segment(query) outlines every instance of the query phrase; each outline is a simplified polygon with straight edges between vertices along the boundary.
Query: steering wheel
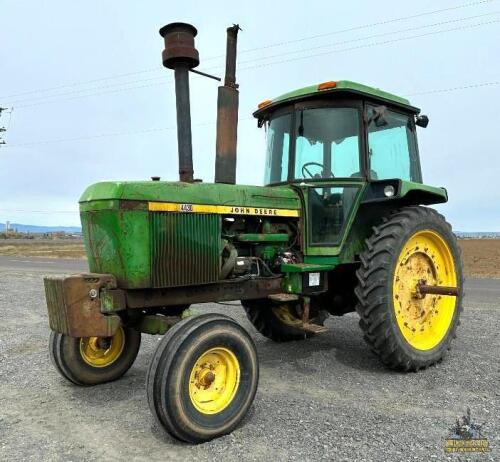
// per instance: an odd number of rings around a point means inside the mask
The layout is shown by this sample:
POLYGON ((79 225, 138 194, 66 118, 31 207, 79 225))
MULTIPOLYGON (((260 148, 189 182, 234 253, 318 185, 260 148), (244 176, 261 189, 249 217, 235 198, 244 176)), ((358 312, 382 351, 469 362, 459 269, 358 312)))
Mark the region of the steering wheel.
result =
MULTIPOLYGON (((316 175, 312 174, 308 168, 308 167, 312 166, 316 166, 321 168, 323 173, 324 173, 324 165, 318 162, 306 162, 302 167, 302 175, 305 179, 307 173, 307 176, 313 179, 316 178, 325 178, 324 174, 322 177, 317 174, 316 175)), ((330 174, 329 178, 334 178, 334 176, 332 172, 330 170, 329 174, 330 174)))

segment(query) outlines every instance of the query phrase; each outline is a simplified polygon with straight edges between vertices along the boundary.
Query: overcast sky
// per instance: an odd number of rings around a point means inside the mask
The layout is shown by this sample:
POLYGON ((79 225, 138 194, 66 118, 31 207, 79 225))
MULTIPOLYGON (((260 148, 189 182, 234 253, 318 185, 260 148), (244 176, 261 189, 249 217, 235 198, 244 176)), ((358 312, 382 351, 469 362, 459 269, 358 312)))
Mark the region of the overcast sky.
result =
MULTIPOLYGON (((54 225, 79 225, 77 200, 87 185, 104 180, 144 180, 156 174, 167 180, 177 180, 177 148, 175 126, 175 98, 171 72, 161 67, 162 40, 157 29, 172 21, 192 22, 198 29, 196 43, 201 59, 200 69, 221 75, 227 25, 238 22, 243 29, 239 36, 240 115, 237 181, 242 184, 263 184, 264 134, 249 117, 259 102, 296 88, 329 80, 350 79, 408 97, 431 118, 427 129, 419 131, 424 183, 447 187, 451 201, 439 208, 459 231, 500 231, 500 158, 498 134, 500 130, 500 1, 422 0, 418 2, 386 1, 278 1, 274 2, 160 1, 0 1, 0 107, 14 107, 12 114, 3 113, 0 124, 9 127, 4 137, 8 144, 0 149, 0 222, 54 225), (432 93, 437 90, 468 86, 475 88, 432 93), (419 15, 441 9, 449 9, 439 13, 419 15), (394 19, 420 15, 403 21, 394 19)), ((195 177, 213 182, 217 82, 192 75, 191 88, 195 177)))

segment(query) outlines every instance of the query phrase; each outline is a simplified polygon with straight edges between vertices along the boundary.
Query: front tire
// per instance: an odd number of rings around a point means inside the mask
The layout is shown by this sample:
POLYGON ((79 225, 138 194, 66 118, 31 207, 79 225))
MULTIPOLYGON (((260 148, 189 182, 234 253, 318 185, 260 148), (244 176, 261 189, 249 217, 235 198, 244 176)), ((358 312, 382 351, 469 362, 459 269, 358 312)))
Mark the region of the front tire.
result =
POLYGON ((146 384, 149 406, 158 423, 173 437, 191 443, 201 443, 231 432, 242 420, 252 404, 258 386, 259 368, 255 345, 247 332, 232 319, 226 316, 215 314, 208 314, 189 318, 177 324, 167 332, 159 344, 154 355, 148 372, 146 384))
POLYGON ((77 338, 51 331, 49 343, 49 350, 52 363, 63 377, 74 384, 82 386, 89 386, 116 380, 125 374, 135 361, 140 347, 141 339, 141 334, 132 328, 120 326, 117 331, 112 337, 102 338, 97 337, 77 338))
POLYGON ((451 227, 442 216, 432 209, 419 206, 401 208, 384 220, 380 226, 374 227, 374 233, 366 242, 366 250, 360 255, 361 265, 357 272, 359 283, 355 291, 358 301, 357 310, 361 318, 360 325, 364 333, 364 339, 385 365, 396 370, 414 371, 427 367, 441 360, 450 347, 459 323, 459 317, 462 310, 463 280, 460 251, 451 227), (440 295, 419 295, 418 284, 459 287, 458 296, 440 295))

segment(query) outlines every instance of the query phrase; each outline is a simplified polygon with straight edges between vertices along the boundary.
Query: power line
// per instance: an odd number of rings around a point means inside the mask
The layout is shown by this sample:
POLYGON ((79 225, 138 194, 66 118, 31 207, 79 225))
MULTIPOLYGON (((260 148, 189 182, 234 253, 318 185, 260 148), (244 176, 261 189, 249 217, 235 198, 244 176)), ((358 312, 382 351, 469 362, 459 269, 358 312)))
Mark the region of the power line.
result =
POLYGON ((257 58, 237 63, 240 64, 245 64, 253 62, 257 62, 262 60, 275 58, 298 53, 307 52, 313 50, 325 48, 357 42, 374 38, 382 37, 390 35, 414 31, 454 23, 500 14, 500 11, 496 11, 483 14, 450 20, 437 22, 436 23, 419 26, 371 35, 339 42, 331 43, 313 47, 300 49, 281 53, 280 54, 257 58))
MULTIPOLYGON (((260 50, 273 48, 333 35, 340 34, 393 23, 441 13, 490 3, 498 0, 479 0, 481 1, 470 2, 450 7, 415 14, 356 26, 340 30, 333 31, 270 44, 239 51, 240 54, 248 53, 260 50)), ((85 85, 93 83, 147 73, 160 71, 162 69, 159 65, 158 67, 119 74, 83 81, 64 84, 52 87, 32 90, 2 96, 4 99, 31 94, 47 92, 81 85, 85 85)), ((222 57, 225 55, 219 55, 203 59, 204 62, 222 57)))
POLYGON ((477 1, 437 10, 419 13, 412 15, 386 20, 352 27, 345 29, 295 39, 279 42, 269 45, 254 48, 241 51, 240 53, 244 53, 281 46, 288 45, 290 44, 324 37, 368 28, 407 20, 430 15, 479 5, 481 4, 490 3, 498 0, 483 0, 481 1, 477 1))
POLYGON ((356 50, 365 48, 369 48, 377 46, 386 45, 403 41, 435 35, 455 31, 464 30, 500 22, 500 19, 478 23, 461 27, 458 27, 425 33, 411 36, 388 40, 380 42, 375 42, 367 44, 335 50, 331 50, 324 52, 277 61, 267 63, 263 63, 252 66, 244 67, 239 69, 240 71, 265 67, 278 64, 282 64, 296 61, 306 59, 337 53, 356 50))
POLYGON ((409 94, 404 96, 416 96, 432 94, 452 92, 462 90, 474 89, 477 88, 491 86, 500 85, 500 81, 489 82, 479 83, 461 86, 451 87, 450 88, 438 89, 423 91, 409 94))
MULTIPOLYGON (((45 140, 9 145, 9 147, 25 147, 34 145, 58 143, 61 142, 65 142, 82 141, 99 138, 113 137, 158 132, 176 130, 177 126, 171 126, 167 127, 163 127, 129 131, 114 132, 101 134, 84 136, 69 138, 50 140, 45 140)), ((193 124, 195 127, 215 125, 215 121, 204 122, 193 124)), ((238 119, 241 121, 253 120, 251 117, 238 119)))
POLYGON ((162 69, 159 65, 158 67, 137 71, 120 74, 116 74, 106 77, 98 78, 85 81, 75 82, 60 85, 52 87, 45 88, 32 90, 23 92, 20 92, 13 94, 0 97, 3 99, 26 95, 30 94, 47 92, 56 90, 66 88, 93 83, 121 78, 136 75, 153 72, 157 72, 162 69))
MULTIPOLYGON (((49 98, 57 98, 63 96, 81 93, 96 90, 102 89, 119 87, 130 84, 148 82, 156 80, 163 79, 162 84, 171 83, 174 81, 171 79, 165 80, 164 75, 156 77, 131 81, 124 82, 98 86, 89 88, 73 90, 71 91, 58 94, 28 98, 18 100, 10 101, 9 104, 11 105, 15 105, 19 103, 36 100, 45 100, 49 98)), ((22 106, 15 106, 18 107, 24 107, 22 106)))
MULTIPOLYGON (((375 42, 354 47, 350 47, 342 49, 330 50, 320 53, 288 59, 239 68, 240 71, 277 64, 278 64, 330 54, 395 43, 401 41, 449 32, 463 30, 499 22, 499 19, 490 21, 430 32, 428 33, 406 37, 397 38, 381 42, 375 42)), ((500 13, 500 11, 494 12, 446 21, 389 32, 367 36, 355 39, 309 48, 287 52, 279 55, 274 55, 241 62, 238 64, 243 64, 282 56, 288 54, 294 54, 334 46, 361 41, 373 38, 419 30, 440 25, 449 24, 492 15, 500 13)), ((93 89, 77 90, 67 93, 45 97, 41 97, 42 101, 36 102, 15 107, 19 109, 49 104, 61 101, 71 100, 107 94, 165 85, 169 84, 174 80, 170 79, 167 81, 154 83, 146 85, 135 86, 120 88, 114 88, 116 84, 103 86, 94 88, 95 89, 111 87, 115 89, 100 92, 94 92, 67 98, 57 98, 67 94, 79 93, 92 90, 93 89), (46 98, 56 98, 47 100, 46 98)), ((147 81, 156 80, 161 77, 135 81, 119 84, 124 85, 147 81)), ((209 70, 220 69, 221 66, 206 69, 209 70)), ((22 101, 31 101, 31 99, 27 99, 22 101)))
MULTIPOLYGON (((83 141, 93 139, 141 134, 157 132, 175 130, 176 126, 171 126, 169 127, 164 127, 147 129, 141 130, 117 132, 69 138, 49 140, 45 140, 14 144, 7 146, 10 148, 25 147, 43 144, 50 144, 64 142, 83 141)), ((407 97, 420 95, 446 93, 490 86, 500 85, 500 81, 493 81, 489 82, 484 82, 439 89, 433 89, 401 95, 407 97)), ((202 126, 215 125, 215 121, 207 122, 193 124, 193 126, 202 126)), ((253 117, 249 117, 245 118, 240 118, 239 121, 246 121, 253 120, 253 117)))

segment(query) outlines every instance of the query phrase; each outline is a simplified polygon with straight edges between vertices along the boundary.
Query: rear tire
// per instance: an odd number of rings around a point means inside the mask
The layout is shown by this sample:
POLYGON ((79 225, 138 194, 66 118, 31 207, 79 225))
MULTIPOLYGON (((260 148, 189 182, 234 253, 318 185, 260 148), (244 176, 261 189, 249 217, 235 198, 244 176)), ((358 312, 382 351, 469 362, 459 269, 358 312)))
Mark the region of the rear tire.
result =
POLYGON ((84 386, 89 386, 116 380, 125 374, 135 361, 140 347, 141 339, 141 334, 133 329, 121 325, 113 337, 101 340, 96 337, 84 338, 76 338, 52 331, 50 336, 49 345, 50 358, 57 371, 67 380, 77 385, 84 386), (100 349, 98 344, 103 341, 107 343, 100 349))
POLYGON ((441 360, 446 353, 455 337, 462 309, 463 279, 459 247, 450 226, 441 215, 428 207, 412 206, 397 210, 380 225, 374 228, 374 233, 366 242, 366 250, 360 255, 361 265, 357 272, 359 283, 355 291, 358 301, 357 310, 361 318, 360 326, 364 333, 364 338, 374 353, 378 355, 384 364, 393 369, 408 371, 415 371, 429 366, 441 360), (419 283, 424 284, 459 287, 458 297, 431 295, 419 296, 416 288, 419 283))
MULTIPOLYGON (((302 322, 298 308, 298 302, 284 303, 276 303, 269 299, 256 299, 252 300, 242 300, 241 302, 249 320, 262 335, 276 342, 282 342, 302 340, 309 338, 315 335, 314 333, 300 328, 302 322)), ((311 305, 311 322, 322 326, 328 317, 328 313, 323 310, 316 310, 311 305)))
POLYGON ((226 316, 215 314, 207 314, 185 319, 170 329, 160 342, 153 357, 148 371, 146 383, 149 406, 158 424, 166 430, 174 438, 191 443, 201 443, 231 432, 246 415, 254 399, 258 384, 259 370, 257 355, 254 343, 246 331, 232 319, 226 316))

